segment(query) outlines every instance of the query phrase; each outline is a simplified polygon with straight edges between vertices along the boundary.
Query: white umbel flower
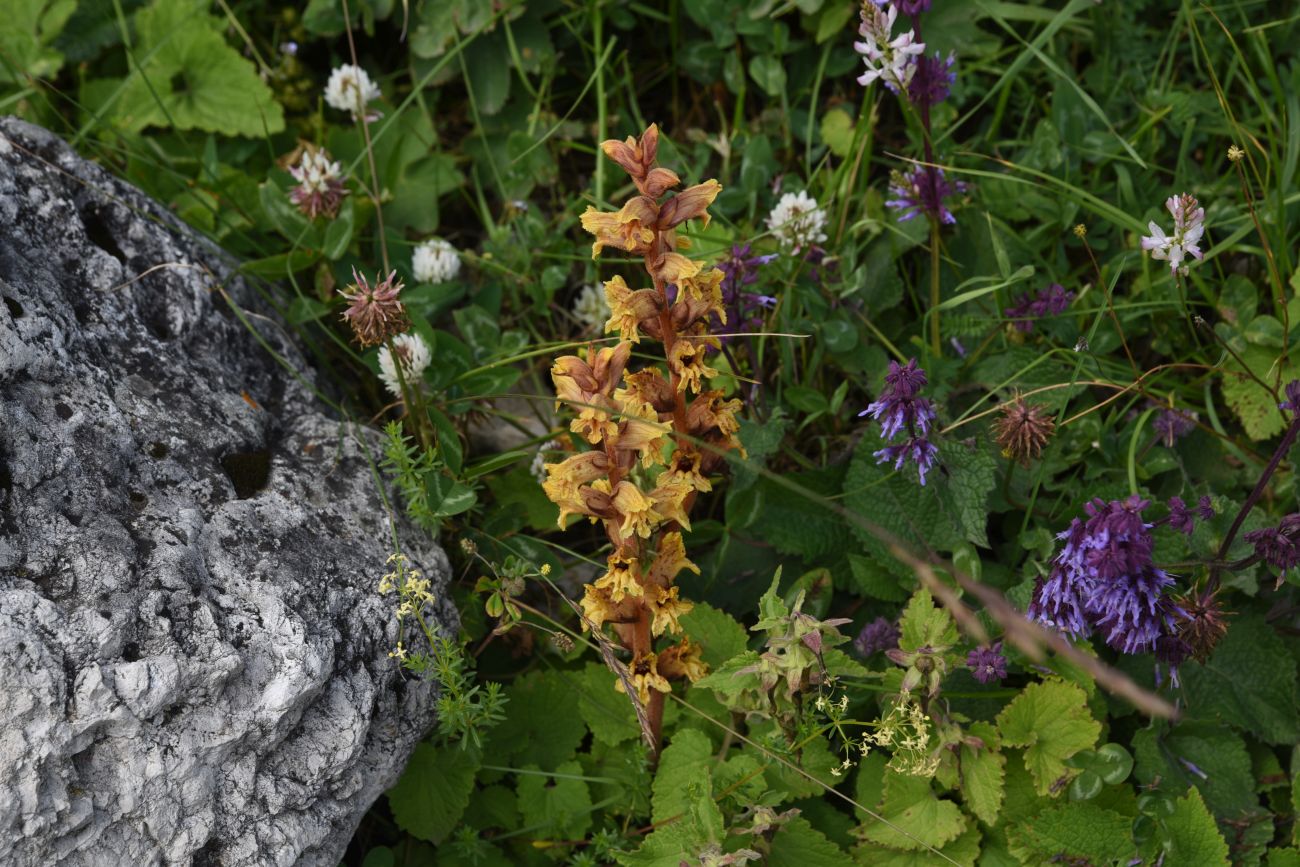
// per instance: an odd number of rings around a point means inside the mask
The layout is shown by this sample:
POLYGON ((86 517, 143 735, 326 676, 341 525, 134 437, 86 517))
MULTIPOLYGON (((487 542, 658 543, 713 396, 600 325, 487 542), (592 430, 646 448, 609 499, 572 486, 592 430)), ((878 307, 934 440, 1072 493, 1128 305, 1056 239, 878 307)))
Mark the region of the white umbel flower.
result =
POLYGON ((450 281, 459 274, 462 263, 458 252, 450 243, 442 239, 432 239, 419 244, 414 251, 412 261, 412 270, 417 281, 423 283, 438 283, 450 281))
POLYGON ((363 68, 350 64, 345 64, 332 70, 325 92, 325 100, 328 105, 339 110, 350 112, 355 121, 366 114, 366 107, 372 101, 380 98, 381 92, 363 68))
MULTIPOLYGON (((402 375, 409 387, 418 387, 424 372, 431 362, 431 349, 422 337, 414 333, 404 333, 392 339, 393 348, 402 365, 402 375)), ((390 394, 400 399, 402 396, 400 383, 393 355, 385 345, 379 352, 380 377, 390 394)))
POLYGON ((787 193, 783 195, 768 217, 766 224, 776 238, 785 246, 797 252, 803 247, 824 242, 828 238, 823 230, 827 219, 826 214, 806 191, 787 193))
POLYGON ((868 86, 879 78, 890 90, 896 93, 906 89, 916 69, 912 58, 924 54, 925 44, 915 41, 915 32, 911 29, 897 37, 893 36, 892 31, 899 10, 891 2, 884 9, 874 4, 863 4, 859 33, 863 41, 854 43, 855 50, 862 55, 866 70, 857 80, 860 85, 868 86))
POLYGON ((602 286, 597 285, 585 285, 575 300, 572 311, 573 316, 583 325, 585 331, 601 330, 612 314, 602 286))

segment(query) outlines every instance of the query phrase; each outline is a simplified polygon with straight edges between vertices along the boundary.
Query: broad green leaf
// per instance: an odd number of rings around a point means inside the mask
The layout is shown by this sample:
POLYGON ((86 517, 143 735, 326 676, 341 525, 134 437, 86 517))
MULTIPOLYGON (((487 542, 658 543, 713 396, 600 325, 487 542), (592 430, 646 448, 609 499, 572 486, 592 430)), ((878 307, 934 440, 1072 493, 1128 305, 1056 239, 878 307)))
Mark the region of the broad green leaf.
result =
POLYGON ((4 15, 0 15, 0 56, 4 61, 0 66, 0 82, 23 83, 26 76, 51 80, 63 65, 64 56, 51 45, 60 34, 77 5, 76 0, 10 0, 4 7, 4 15), (10 74, 8 65, 14 66, 14 75, 10 74))
POLYGON ((953 862, 962 867, 973 867, 981 853, 981 831, 973 821, 966 830, 955 839, 939 849, 944 858, 940 858, 927 848, 904 851, 884 848, 873 844, 867 844, 854 849, 854 855, 857 863, 871 867, 951 867, 953 862))
POLYGON ((851 589, 858 593, 887 601, 898 602, 906 598, 906 592, 900 585, 897 577, 878 563, 875 559, 850 552, 847 556, 850 569, 851 589))
POLYGON ((1198 718, 1220 720, 1250 731, 1269 743, 1290 745, 1300 739, 1300 705, 1297 701, 1297 671, 1295 658, 1271 626, 1260 615, 1244 614, 1235 619, 1209 660, 1204 665, 1186 664, 1181 671, 1189 714, 1198 718))
POLYGON ((1172 814, 1163 820, 1163 834, 1157 834, 1143 847, 1148 858, 1154 856, 1163 841, 1164 863, 1171 865, 1195 865, 1199 867, 1226 867, 1229 863, 1229 849, 1214 820, 1197 790, 1193 788, 1186 795, 1175 802, 1172 814))
POLYGON ((960 836, 967 826, 967 820, 955 802, 939 798, 934 792, 929 778, 910 775, 891 771, 886 774, 884 785, 884 798, 879 812, 890 824, 871 818, 865 820, 859 832, 864 840, 897 849, 910 850, 923 849, 927 846, 939 848, 960 836))
POLYGON ((1088 802, 1051 804, 1032 819, 1007 825, 1007 834, 1012 850, 1025 863, 1053 863, 1070 858, 1085 859, 1094 864, 1123 863, 1137 853, 1132 838, 1132 819, 1088 802))
POLYGON ((490 731, 484 753, 493 757, 495 765, 511 761, 518 765, 533 764, 549 771, 573 757, 587 730, 581 714, 574 712, 574 686, 569 673, 554 671, 535 671, 516 680, 504 690, 510 710, 505 719, 490 731))
POLYGON ((786 71, 779 58, 771 55, 756 55, 750 59, 748 70, 751 77, 769 97, 779 97, 784 92, 786 84, 786 71))
MULTIPOLYGON (((592 802, 587 784, 584 780, 574 778, 583 776, 582 767, 577 761, 569 761, 557 766, 554 776, 531 773, 520 773, 517 786, 518 805, 525 827, 535 829, 531 832, 535 838, 555 837, 562 839, 582 839, 592 823, 592 802)), ((523 770, 537 770, 535 766, 528 766, 523 770)))
POLYGON ((923 588, 914 593, 899 621, 899 646, 903 651, 912 652, 924 647, 949 647, 956 643, 958 637, 956 627, 951 616, 946 609, 936 606, 929 591, 923 588))
POLYGON ((712 754, 712 743, 705 734, 695 729, 678 729, 662 753, 652 789, 652 821, 657 823, 688 813, 692 796, 688 792, 689 784, 702 782, 711 787, 710 769, 712 754))
POLYGON ((841 108, 832 108, 822 118, 820 128, 821 139, 834 154, 839 157, 846 157, 849 153, 854 138, 854 123, 848 113, 841 108))
MULTIPOLYGON (((1267 439, 1282 432, 1286 423, 1283 412, 1278 408, 1278 400, 1243 370, 1235 361, 1228 364, 1223 375, 1222 387, 1225 400, 1237 416, 1250 438, 1254 440, 1267 439)), ((1249 346, 1240 356, 1246 367, 1259 379, 1271 385, 1279 382, 1283 384, 1300 377, 1300 365, 1293 361, 1288 362, 1279 373, 1277 352, 1260 346, 1249 346)))
POLYGON ((1244 740, 1233 729, 1223 726, 1196 722, 1179 725, 1162 738, 1153 730, 1145 729, 1135 733, 1132 743, 1137 759, 1137 779, 1144 784, 1153 784, 1158 778, 1164 786, 1172 786, 1171 793, 1179 792, 1193 785, 1199 789, 1208 807, 1217 815, 1227 818, 1236 818, 1258 806, 1254 773, 1244 740))
POLYGON ((949 498, 951 510, 957 517, 967 541, 985 548, 990 547, 987 535, 988 501, 995 484, 997 461, 988 448, 980 444, 969 446, 959 441, 941 440, 939 447, 940 462, 948 472, 946 477, 936 474, 932 477, 937 488, 949 498))
POLYGON ((837 468, 787 474, 789 479, 817 496, 810 497, 793 491, 767 478, 759 480, 753 487, 762 495, 762 509, 747 529, 747 533, 763 540, 780 552, 810 559, 836 554, 848 546, 849 538, 848 528, 839 514, 826 508, 821 498, 833 496, 841 490, 843 471, 837 468))
POLYGON ((1265 863, 1266 867, 1300 867, 1300 849, 1294 848, 1280 848, 1268 850, 1265 863))
POLYGON ((616 676, 605 665, 590 661, 581 671, 572 675, 577 682, 571 685, 577 693, 578 711, 597 741, 612 745, 638 737, 640 729, 628 697, 615 689, 616 676))
POLYGON ((772 838, 770 853, 765 863, 770 867, 852 867, 853 861, 850 856, 802 817, 795 817, 781 826, 772 838))
POLYGON ((696 602, 690 612, 680 618, 680 622, 686 635, 701 646, 701 657, 711 668, 722 664, 745 650, 748 636, 744 627, 728 614, 706 603, 696 602))
POLYGON ((491 116, 499 112, 509 96, 511 84, 511 64, 503 61, 508 54, 508 46, 503 29, 499 29, 492 33, 481 37, 464 50, 465 75, 479 114, 491 116))
POLYGON ((129 130, 138 131, 150 126, 172 127, 259 138, 285 130, 283 111, 251 62, 224 41, 221 21, 205 13, 206 4, 185 0, 157 0, 135 15, 136 39, 132 71, 113 110, 113 117, 129 130))
POLYGON ((1077 772, 1065 766, 1065 761, 1076 753, 1094 745, 1102 727, 1089 713, 1086 693, 1079 686, 1056 679, 1028 685, 998 716, 997 725, 1004 745, 1025 747, 1024 762, 1034 779, 1038 794, 1043 796, 1058 792, 1060 786, 1077 772))
POLYGON ((977 818, 990 825, 997 823, 1004 796, 1006 759, 997 748, 997 733, 991 725, 984 723, 977 723, 970 726, 970 734, 981 738, 985 744, 984 748, 977 750, 967 744, 962 744, 960 752, 960 787, 964 803, 977 818))
POLYGON ((442 842, 457 825, 474 788, 474 779, 482 761, 478 748, 453 746, 438 748, 426 743, 417 745, 400 779, 388 792, 389 806, 398 825, 413 836, 436 843, 442 842))

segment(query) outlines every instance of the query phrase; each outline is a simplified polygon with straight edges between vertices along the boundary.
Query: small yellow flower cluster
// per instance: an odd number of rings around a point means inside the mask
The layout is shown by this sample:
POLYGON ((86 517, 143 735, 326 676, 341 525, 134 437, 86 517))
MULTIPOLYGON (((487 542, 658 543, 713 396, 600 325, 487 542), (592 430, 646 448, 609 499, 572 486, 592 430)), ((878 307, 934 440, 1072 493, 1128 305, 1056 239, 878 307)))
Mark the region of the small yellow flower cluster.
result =
MULTIPOLYGON (((397 591, 399 603, 395 614, 399 622, 408 617, 420 617, 423 613, 424 608, 434 600, 431 582, 417 570, 411 568, 408 558, 400 553, 393 553, 386 562, 394 568, 381 577, 377 590, 382 596, 397 591)), ((406 652, 399 641, 395 651, 390 653, 390 657, 406 659, 406 652)))
POLYGON ((654 638, 681 632, 680 617, 692 609, 673 583, 681 570, 700 571, 686 556, 682 533, 691 529, 689 513, 698 493, 711 490, 710 474, 721 468, 726 450, 741 450, 736 415, 742 403, 705 388, 705 380, 717 374, 707 363, 706 352, 721 345, 709 331, 712 316, 726 320, 720 285, 724 274, 680 253, 690 245, 677 228, 690 219, 707 226, 708 208, 722 187, 713 179, 669 194, 681 182, 673 171, 656 165, 659 131, 653 124, 637 139, 602 142, 602 150, 629 174, 638 192, 614 212, 589 208, 581 217, 582 227, 595 236, 593 259, 608 246, 640 257, 652 286, 634 290, 621 275, 604 282, 611 314, 604 331, 620 335, 618 344, 556 359, 552 371, 558 403, 574 413, 569 429, 593 448, 545 466, 544 492, 558 505, 561 528, 573 514, 602 522, 613 548, 604 574, 587 587, 581 603, 585 629, 612 625, 621 643, 632 653, 630 679, 657 735, 663 699, 674 679, 696 680, 706 672, 697 647, 687 639, 656 652, 654 638), (634 371, 628 369, 633 346, 647 337, 663 343, 665 369, 654 363, 634 371))

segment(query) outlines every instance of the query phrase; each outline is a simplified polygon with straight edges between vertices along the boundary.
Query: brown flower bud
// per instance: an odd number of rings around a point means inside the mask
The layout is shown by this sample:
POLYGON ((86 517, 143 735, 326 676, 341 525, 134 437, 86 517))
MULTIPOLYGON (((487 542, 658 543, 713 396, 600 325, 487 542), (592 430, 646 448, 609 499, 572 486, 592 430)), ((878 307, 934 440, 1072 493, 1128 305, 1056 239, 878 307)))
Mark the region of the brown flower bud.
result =
POLYGON ((996 439, 1005 457, 1019 461, 1026 468, 1032 459, 1038 458, 1054 432, 1055 422, 1041 405, 1026 404, 1023 399, 1018 397, 1000 407, 1001 417, 991 425, 996 439))

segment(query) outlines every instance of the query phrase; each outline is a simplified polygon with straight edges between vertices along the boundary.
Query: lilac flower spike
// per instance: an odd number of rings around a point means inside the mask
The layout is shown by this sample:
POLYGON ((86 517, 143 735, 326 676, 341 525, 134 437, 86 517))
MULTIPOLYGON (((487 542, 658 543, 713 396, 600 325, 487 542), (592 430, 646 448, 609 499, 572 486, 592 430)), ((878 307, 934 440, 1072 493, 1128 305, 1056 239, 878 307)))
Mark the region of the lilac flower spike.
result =
POLYGON ((1007 675, 1007 660, 1001 653, 1002 642, 999 641, 988 647, 977 648, 969 653, 966 660, 966 664, 973 677, 982 684, 986 684, 1005 679, 1007 675))
POLYGON ((952 183, 946 180, 943 170, 936 167, 917 166, 907 173, 893 172, 891 176, 890 193, 893 198, 886 200, 885 206, 899 212, 899 221, 904 222, 921 215, 930 216, 945 224, 954 224, 956 219, 944 201, 953 194, 963 192, 967 186, 961 182, 952 183))
POLYGON ((1066 290, 1059 284, 1054 283, 1032 296, 1027 293, 1022 294, 1015 305, 1004 310, 1004 315, 1013 321, 1013 327, 1018 331, 1028 333, 1033 331, 1036 320, 1043 317, 1059 315, 1067 310, 1075 297, 1074 293, 1066 290))
POLYGON ((863 41, 854 43, 855 50, 862 55, 866 70, 857 80, 860 85, 869 86, 879 78, 894 94, 906 90, 916 67, 910 62, 913 57, 923 54, 925 48, 924 43, 915 42, 915 31, 910 30, 894 38, 892 32, 898 13, 898 8, 891 4, 883 8, 877 5, 864 4, 860 14, 861 18, 859 33, 863 41))
POLYGON ((1153 221, 1147 226, 1152 235, 1142 237, 1142 248, 1151 252, 1153 259, 1166 260, 1170 263, 1171 273, 1187 274, 1188 268, 1183 262, 1188 254, 1199 260, 1203 259, 1203 253, 1198 245, 1204 233, 1204 210, 1193 195, 1184 193, 1170 198, 1164 203, 1174 219, 1174 229, 1172 235, 1166 235, 1162 228, 1153 221))
POLYGON ((1151 524, 1143 521, 1142 512, 1150 503, 1135 495, 1121 501, 1094 500, 1086 505, 1087 520, 1074 519, 1069 529, 1058 536, 1066 541, 1047 580, 1039 579, 1028 613, 1030 618, 1074 636, 1086 636, 1096 628, 1115 649, 1128 654, 1155 651, 1158 641, 1174 632, 1174 615, 1179 609, 1164 593, 1174 580, 1152 562, 1151 524))
POLYGON ((1202 496, 1195 508, 1189 508, 1180 497, 1175 496, 1170 498, 1168 506, 1170 511, 1168 522, 1171 528, 1190 536, 1194 531, 1195 519, 1208 520, 1214 517, 1214 511, 1209 496, 1202 496))
POLYGON ((939 104, 948 98, 951 86, 956 81, 956 73, 952 70, 956 59, 952 53, 945 59, 941 59, 941 55, 937 52, 931 58, 920 54, 912 60, 914 68, 907 90, 909 100, 919 107, 929 107, 939 104))
POLYGON ((1280 578, 1284 578, 1287 571, 1300 565, 1300 513, 1294 513, 1284 517, 1276 527, 1262 529, 1246 533, 1243 538, 1254 546, 1255 554, 1280 573, 1280 578))
POLYGON ((738 333, 751 333, 761 329, 763 321, 763 311, 775 305, 776 298, 746 290, 759 279, 758 269, 778 258, 778 254, 751 255, 751 245, 733 245, 729 257, 715 266, 725 275, 719 285, 727 315, 727 325, 723 325, 715 313, 713 331, 720 336, 738 333))
POLYGON ((1172 448, 1178 440, 1196 428, 1195 415, 1170 408, 1163 408, 1156 416, 1153 422, 1153 427, 1159 440, 1168 448, 1172 448))
POLYGON ((874 453, 878 463, 892 461, 897 471, 909 460, 917 465, 920 484, 924 486, 926 476, 937 457, 937 448, 929 441, 928 436, 936 415, 929 400, 918 396, 921 388, 928 384, 928 378, 913 357, 905 366, 891 360, 885 379, 885 386, 878 399, 858 416, 869 415, 881 422, 883 440, 892 441, 899 434, 905 432, 905 438, 874 453))

